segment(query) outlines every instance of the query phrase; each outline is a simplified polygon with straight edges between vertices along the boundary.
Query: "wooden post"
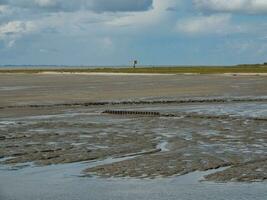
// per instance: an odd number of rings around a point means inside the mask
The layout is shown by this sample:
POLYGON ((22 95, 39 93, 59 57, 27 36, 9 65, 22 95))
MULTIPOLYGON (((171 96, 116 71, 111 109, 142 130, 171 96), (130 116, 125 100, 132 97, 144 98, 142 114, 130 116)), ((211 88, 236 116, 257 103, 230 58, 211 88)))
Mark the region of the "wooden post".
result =
POLYGON ((133 67, 135 70, 137 63, 138 65, 138 61, 136 60, 135 60, 133 62, 133 67))

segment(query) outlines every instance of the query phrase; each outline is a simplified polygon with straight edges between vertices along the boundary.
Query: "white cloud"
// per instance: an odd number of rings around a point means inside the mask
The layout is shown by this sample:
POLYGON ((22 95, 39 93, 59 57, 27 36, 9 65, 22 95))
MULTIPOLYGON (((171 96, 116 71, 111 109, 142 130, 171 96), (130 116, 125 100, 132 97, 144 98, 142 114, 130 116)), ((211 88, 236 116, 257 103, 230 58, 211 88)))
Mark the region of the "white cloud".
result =
POLYGON ((25 34, 23 33, 32 32, 35 28, 34 23, 30 22, 14 21, 12 21, 0 26, 0 37, 2 37, 8 35, 25 34))
POLYGON ((0 6, 0 14, 2 14, 6 12, 7 10, 7 6, 1 5, 0 6))
POLYGON ((231 15, 229 14, 215 14, 217 15, 203 16, 199 16, 186 19, 178 21, 176 25, 176 30, 179 32, 188 34, 193 35, 214 34, 225 34, 234 32, 238 32, 242 31, 242 27, 240 26, 234 26, 231 22, 231 15))
MULTIPOLYGON (((42 34, 43 32, 52 31, 57 35, 75 35, 78 37, 82 35, 87 35, 91 38, 96 38, 97 35, 101 35, 101 37, 108 38, 119 28, 116 25, 116 20, 128 21, 128 19, 132 22, 134 21, 136 24, 143 23, 143 20, 138 21, 138 14, 142 15, 151 11, 153 12, 152 4, 153 0, 83 0, 4 0, 0 0, 0 41, 4 41, 9 46, 13 46, 16 40, 22 36, 32 33, 42 34), (127 17, 129 16, 135 16, 134 19, 127 17)), ((112 47, 111 40, 104 39, 104 44, 112 47)), ((152 17, 148 21, 153 22, 152 17)), ((158 2, 162 0, 154 0, 158 2)))
POLYGON ((11 15, 12 14, 12 10, 9 6, 5 5, 0 5, 0 20, 6 17, 7 16, 11 15))
POLYGON ((35 31, 36 29, 36 28, 35 24, 31 21, 24 22, 22 21, 11 21, 0 26, 0 40, 2 40, 6 42, 8 47, 10 47, 14 45, 16 39, 24 35, 35 31))
POLYGON ((57 5, 57 1, 53 0, 35 0, 32 2, 41 7, 52 7, 57 5))
POLYGON ((194 3, 197 8, 207 10, 213 11, 228 12, 239 12, 253 14, 260 14, 267 13, 267 0, 194 0, 194 3))
MULTIPOLYGON (((166 24, 170 18, 170 17, 173 13, 168 12, 166 11, 169 7, 177 5, 179 1, 175 0, 154 0, 153 3, 153 9, 146 11, 140 12, 128 13, 127 15, 123 15, 114 19, 114 20, 107 22, 107 25, 120 27, 121 26, 125 26, 134 25, 134 28, 138 27, 142 27, 144 29, 154 25, 158 26, 160 24, 162 26, 166 24)), ((160 32, 160 29, 156 30, 160 32)))

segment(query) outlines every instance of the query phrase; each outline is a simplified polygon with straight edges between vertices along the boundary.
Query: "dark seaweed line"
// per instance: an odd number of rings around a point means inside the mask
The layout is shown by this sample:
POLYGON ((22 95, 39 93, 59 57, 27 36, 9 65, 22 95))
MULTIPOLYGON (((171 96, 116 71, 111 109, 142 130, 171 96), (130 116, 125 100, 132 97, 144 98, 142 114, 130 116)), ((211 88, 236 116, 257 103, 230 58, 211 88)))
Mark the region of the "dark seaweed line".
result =
POLYGON ((75 103, 69 103, 49 104, 40 104, 22 105, 4 106, 0 107, 0 109, 21 108, 44 108, 63 107, 73 107, 77 106, 81 107, 96 106, 117 105, 143 105, 164 104, 177 104, 198 103, 221 103, 242 102, 266 102, 267 98, 231 98, 227 99, 223 98, 214 98, 202 99, 198 98, 200 99, 191 99, 171 100, 155 100, 147 101, 143 100, 139 101, 105 101, 95 102, 75 103))
POLYGON ((162 117, 178 117, 191 118, 208 119, 216 119, 221 120, 219 119, 230 120, 245 120, 262 121, 267 121, 267 118, 255 117, 249 117, 235 116, 225 115, 221 115, 215 116, 217 115, 212 115, 194 114, 161 114, 162 117))

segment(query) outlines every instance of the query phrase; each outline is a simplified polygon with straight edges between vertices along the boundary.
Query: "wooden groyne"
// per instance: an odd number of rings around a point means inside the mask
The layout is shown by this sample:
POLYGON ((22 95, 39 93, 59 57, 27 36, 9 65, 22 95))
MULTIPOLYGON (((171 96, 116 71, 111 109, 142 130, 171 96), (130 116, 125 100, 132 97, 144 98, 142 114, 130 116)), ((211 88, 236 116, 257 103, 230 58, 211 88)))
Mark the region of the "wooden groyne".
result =
POLYGON ((158 112, 154 112, 140 111, 134 111, 118 110, 105 110, 105 111, 101 113, 106 114, 121 115, 132 115, 147 116, 159 116, 162 115, 158 112))

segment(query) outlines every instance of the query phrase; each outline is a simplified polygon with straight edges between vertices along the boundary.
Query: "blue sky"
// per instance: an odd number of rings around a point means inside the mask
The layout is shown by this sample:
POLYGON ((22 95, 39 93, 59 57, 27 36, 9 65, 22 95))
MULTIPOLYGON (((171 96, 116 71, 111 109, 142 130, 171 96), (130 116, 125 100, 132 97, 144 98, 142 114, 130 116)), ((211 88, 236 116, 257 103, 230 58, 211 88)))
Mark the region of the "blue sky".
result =
POLYGON ((132 59, 138 59, 141 64, 148 65, 227 65, 243 63, 259 63, 267 61, 267 0, 128 0, 0 0, 0 65, 11 64, 34 64, 81 65, 128 65, 132 59))

